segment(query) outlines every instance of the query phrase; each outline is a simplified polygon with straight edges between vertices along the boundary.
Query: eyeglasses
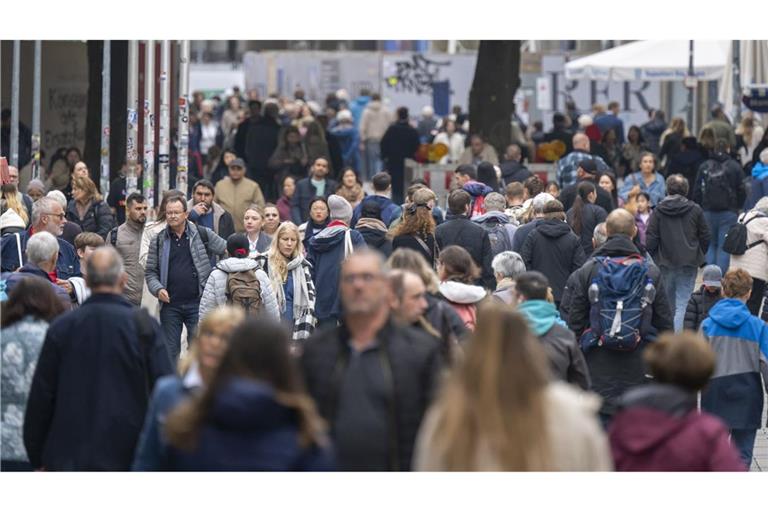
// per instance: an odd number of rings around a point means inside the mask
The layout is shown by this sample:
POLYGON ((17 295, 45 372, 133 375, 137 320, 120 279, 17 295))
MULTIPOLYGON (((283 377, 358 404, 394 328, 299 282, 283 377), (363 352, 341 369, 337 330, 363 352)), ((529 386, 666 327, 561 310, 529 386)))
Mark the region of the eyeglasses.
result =
POLYGON ((65 213, 61 213, 57 214, 51 212, 47 212, 43 214, 46 215, 56 217, 60 219, 58 220, 62 220, 66 217, 65 213))

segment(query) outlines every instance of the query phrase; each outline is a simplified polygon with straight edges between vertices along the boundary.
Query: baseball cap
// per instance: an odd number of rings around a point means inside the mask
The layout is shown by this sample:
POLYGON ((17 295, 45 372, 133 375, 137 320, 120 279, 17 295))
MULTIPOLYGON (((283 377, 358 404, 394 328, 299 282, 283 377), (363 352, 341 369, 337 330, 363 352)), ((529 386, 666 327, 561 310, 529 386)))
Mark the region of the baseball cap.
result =
POLYGON ((719 266, 715 265, 708 265, 703 269, 702 282, 703 280, 703 285, 711 287, 721 288, 722 272, 719 266))
POLYGON ((230 162, 229 167, 236 167, 245 168, 246 166, 244 160, 241 158, 236 158, 230 162))
POLYGON ((597 166, 594 160, 590 159, 586 159, 579 162, 578 165, 585 172, 589 174, 597 174, 597 166))

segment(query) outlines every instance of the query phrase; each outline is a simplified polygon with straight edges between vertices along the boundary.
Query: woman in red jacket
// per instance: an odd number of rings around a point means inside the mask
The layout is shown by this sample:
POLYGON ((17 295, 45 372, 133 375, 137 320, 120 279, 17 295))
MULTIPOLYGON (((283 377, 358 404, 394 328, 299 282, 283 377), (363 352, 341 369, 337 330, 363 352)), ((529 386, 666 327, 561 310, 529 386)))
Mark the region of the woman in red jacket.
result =
POLYGON ((608 430, 616 471, 742 471, 746 469, 735 447, 730 443, 728 429, 719 418, 697 410, 697 394, 707 383, 714 370, 715 354, 702 337, 689 331, 678 334, 665 334, 645 349, 644 359, 655 379, 654 383, 632 389, 622 397, 620 410, 608 430))

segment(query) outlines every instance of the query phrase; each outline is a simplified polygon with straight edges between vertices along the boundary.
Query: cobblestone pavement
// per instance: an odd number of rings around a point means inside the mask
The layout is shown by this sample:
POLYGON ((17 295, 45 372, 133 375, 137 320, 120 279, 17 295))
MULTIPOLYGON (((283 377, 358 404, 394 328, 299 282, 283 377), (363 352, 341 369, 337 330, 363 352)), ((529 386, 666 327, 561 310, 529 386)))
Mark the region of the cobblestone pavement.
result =
MULTIPOLYGON (((753 455, 753 461, 751 467, 751 471, 763 471, 768 472, 768 428, 764 427, 758 431, 753 455)), ((764 407, 762 426, 766 426, 766 410, 764 407)), ((765 400, 768 405, 768 395, 765 400)))

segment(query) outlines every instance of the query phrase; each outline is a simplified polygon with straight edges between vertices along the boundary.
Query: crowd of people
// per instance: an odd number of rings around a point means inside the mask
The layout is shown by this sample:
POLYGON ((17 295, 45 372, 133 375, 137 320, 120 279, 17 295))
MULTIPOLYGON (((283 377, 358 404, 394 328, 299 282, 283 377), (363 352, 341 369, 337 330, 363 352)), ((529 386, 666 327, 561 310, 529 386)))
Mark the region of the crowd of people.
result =
POLYGON ((427 107, 415 121, 404 107, 392 114, 377 94, 329 95, 323 108, 297 91, 293 99, 244 100, 237 91, 222 105, 195 95, 190 146, 200 168, 188 196, 172 189, 153 212, 141 190, 126 194, 124 175, 117 179, 105 201, 77 151, 65 152, 43 184, 31 180, 21 194, 18 169, 11 167, 2 187, 2 470, 397 470, 739 471, 750 468, 768 376, 768 140, 750 114, 734 129, 719 109, 695 139, 677 117, 667 126, 662 112, 652 112, 648 124, 624 130, 617 103, 595 105, 591 114, 556 114, 551 132, 513 122, 513 140, 500 151, 470 129, 460 109, 441 120, 427 107), (438 197, 425 179, 406 183, 402 167, 423 142, 441 142, 449 148, 442 163, 455 166, 447 199, 438 197), (525 166, 541 158, 537 146, 558 140, 566 150, 553 164, 555 178, 548 181, 525 166))

